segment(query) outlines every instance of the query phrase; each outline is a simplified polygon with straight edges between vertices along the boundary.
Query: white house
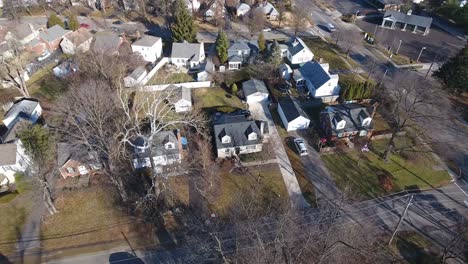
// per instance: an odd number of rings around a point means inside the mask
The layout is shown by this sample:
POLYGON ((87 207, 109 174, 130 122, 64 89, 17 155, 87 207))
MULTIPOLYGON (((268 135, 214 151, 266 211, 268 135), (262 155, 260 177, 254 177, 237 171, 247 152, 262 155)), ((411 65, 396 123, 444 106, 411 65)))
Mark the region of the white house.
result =
POLYGON ((236 14, 239 18, 239 16, 243 16, 249 12, 251 8, 248 4, 244 3, 241 3, 237 6, 236 10, 236 14))
POLYGON ((274 6, 270 3, 266 1, 265 1, 259 5, 268 20, 278 20, 279 16, 279 13, 274 6))
POLYGON ((148 75, 147 71, 144 66, 138 66, 132 73, 124 78, 124 83, 125 87, 132 87, 136 86, 141 83, 143 79, 148 75))
POLYGON ((265 101, 269 98, 269 93, 267 88, 264 82, 256 79, 252 79, 242 83, 242 87, 245 98, 247 103, 260 102, 265 101))
POLYGON ((171 100, 174 106, 175 111, 178 113, 183 112, 187 112, 192 110, 192 103, 191 90, 190 88, 182 87, 178 87, 174 85, 169 85, 165 90, 170 94, 171 100))
POLYGON ((306 113, 302 109, 291 97, 287 96, 288 97, 281 98, 278 103, 278 108, 277 110, 279 114, 283 124, 287 131, 291 131, 296 130, 305 129, 309 128, 310 120, 306 113))
POLYGON ((92 42, 93 36, 86 28, 79 28, 79 29, 69 34, 65 35, 60 43, 60 46, 63 52, 63 53, 71 55, 75 54, 77 52, 85 52, 89 50, 92 42))
POLYGON ((18 138, 14 143, 0 144, 0 175, 6 176, 6 179, 3 179, 0 185, 1 186, 3 182, 11 184, 15 182, 14 174, 18 172, 25 172, 28 168, 31 162, 29 157, 26 155, 25 150, 20 140, 18 138))
POLYGON ((306 63, 298 69, 294 71, 293 78, 296 83, 296 87, 306 87, 310 91, 310 95, 316 98, 320 98, 325 101, 329 102, 334 101, 338 98, 340 91, 340 87, 338 83, 339 79, 338 74, 329 74, 329 64, 327 63, 321 64, 316 61, 312 61, 306 63))
POLYGON ((182 158, 181 151, 182 147, 180 139, 180 134, 178 130, 171 130, 169 131, 162 131, 153 136, 152 142, 150 144, 147 139, 143 137, 136 138, 134 142, 134 149, 132 162, 135 169, 148 168, 152 167, 150 158, 152 158, 155 170, 160 171, 162 167, 178 163, 180 163, 182 158))
POLYGON ((292 41, 288 43, 287 48, 288 46, 287 52, 282 52, 283 56, 287 57, 291 64, 302 64, 306 62, 310 61, 314 58, 314 54, 313 53, 307 46, 303 41, 303 40, 297 37, 295 37, 292 41))
POLYGON ((293 72, 291 68, 288 64, 284 63, 282 63, 279 67, 279 71, 280 77, 286 80, 289 80, 291 77, 292 72, 293 72))
POLYGON ((25 119, 34 124, 42 114, 42 109, 39 102, 33 100, 27 99, 21 99, 13 104, 13 105, 8 111, 3 118, 3 123, 7 129, 12 129, 15 124, 21 119, 25 119))
POLYGON ((172 47, 171 58, 171 63, 175 65, 180 67, 193 68, 198 68, 205 59, 204 43, 189 43, 185 41, 181 43, 173 43, 172 47))
POLYGON ((151 62, 155 62, 162 54, 162 42, 161 38, 147 35, 145 35, 140 39, 136 41, 131 45, 133 53, 134 52, 136 52, 140 54, 145 61, 151 62))

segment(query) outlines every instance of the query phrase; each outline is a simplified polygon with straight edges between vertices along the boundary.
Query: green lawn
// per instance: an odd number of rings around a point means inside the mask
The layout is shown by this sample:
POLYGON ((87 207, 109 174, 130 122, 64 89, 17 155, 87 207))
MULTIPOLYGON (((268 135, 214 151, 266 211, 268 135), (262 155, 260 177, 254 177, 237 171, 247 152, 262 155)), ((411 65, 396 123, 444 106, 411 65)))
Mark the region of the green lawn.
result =
POLYGON ((347 70, 351 68, 342 60, 346 60, 352 67, 357 67, 358 65, 353 59, 349 57, 347 59, 345 53, 341 51, 339 47, 333 43, 329 42, 325 42, 319 38, 303 38, 305 43, 311 50, 314 54, 314 59, 319 60, 319 58, 323 58, 324 62, 329 63, 330 69, 337 70, 347 70), (332 48, 339 52, 339 54, 332 50, 332 48))
POLYGON ((169 84, 173 84, 189 82, 193 82, 195 81, 193 77, 186 73, 169 73, 167 72, 163 69, 162 69, 156 73, 153 77, 153 78, 148 81, 147 85, 169 84))
MULTIPOLYGON (((444 170, 437 170, 435 166, 439 165, 434 159, 430 153, 425 152, 420 148, 414 148, 413 151, 407 150, 391 156, 390 160, 387 164, 379 157, 383 153, 388 139, 371 141, 375 152, 371 151, 366 153, 361 153, 355 150, 348 152, 323 155, 322 158, 335 180, 338 186, 343 189, 347 187, 351 189, 351 192, 355 199, 372 198, 378 197, 383 195, 408 189, 425 189, 442 186, 450 181, 448 173, 444 170)), ((397 148, 414 145, 413 141, 407 137, 399 137, 396 141, 397 148)))
POLYGON ((207 88, 193 89, 192 94, 195 106, 199 107, 208 111, 209 112, 215 110, 223 112, 231 112, 237 109, 245 109, 246 107, 237 96, 231 94, 227 92, 223 89, 218 87, 214 87, 212 88, 207 88))
POLYGON ((26 192, 31 189, 30 183, 25 181, 25 175, 21 173, 15 173, 15 178, 16 192, 8 192, 0 194, 0 204, 4 204, 8 203, 13 200, 17 196, 26 192))

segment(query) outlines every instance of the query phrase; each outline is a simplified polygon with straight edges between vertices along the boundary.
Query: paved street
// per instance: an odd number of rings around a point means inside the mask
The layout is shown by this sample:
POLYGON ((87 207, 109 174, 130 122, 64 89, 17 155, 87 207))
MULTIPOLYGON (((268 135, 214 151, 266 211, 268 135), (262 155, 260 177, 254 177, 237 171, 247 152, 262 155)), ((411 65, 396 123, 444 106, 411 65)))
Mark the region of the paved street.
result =
POLYGON ((292 204, 294 208, 305 208, 310 206, 304 198, 295 174, 288 157, 281 138, 278 133, 272 117, 267 105, 267 101, 263 103, 253 103, 249 105, 249 109, 251 113, 253 118, 260 120, 268 120, 268 127, 270 134, 270 141, 276 143, 274 148, 282 176, 292 204))

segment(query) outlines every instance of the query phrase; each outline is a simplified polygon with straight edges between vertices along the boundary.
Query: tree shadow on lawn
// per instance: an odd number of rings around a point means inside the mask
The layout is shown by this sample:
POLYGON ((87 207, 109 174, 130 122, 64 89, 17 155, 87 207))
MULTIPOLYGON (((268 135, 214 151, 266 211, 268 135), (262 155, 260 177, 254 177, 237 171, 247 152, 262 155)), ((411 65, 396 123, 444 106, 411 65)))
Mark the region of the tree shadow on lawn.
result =
POLYGON ((416 264, 423 263, 427 264, 436 263, 441 263, 437 259, 437 255, 433 253, 428 251, 424 248, 414 242, 401 237, 400 236, 396 242, 396 247, 405 260, 412 264, 416 264))

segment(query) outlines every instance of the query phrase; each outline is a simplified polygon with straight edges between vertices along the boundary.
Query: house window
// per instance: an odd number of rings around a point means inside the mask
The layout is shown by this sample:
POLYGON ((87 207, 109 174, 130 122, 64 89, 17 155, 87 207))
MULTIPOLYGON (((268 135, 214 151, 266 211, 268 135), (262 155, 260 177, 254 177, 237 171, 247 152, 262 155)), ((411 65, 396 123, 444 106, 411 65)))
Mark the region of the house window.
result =
POLYGON ((248 140, 250 141, 257 140, 257 134, 253 132, 248 135, 248 140))
POLYGON ((230 137, 226 135, 227 136, 222 137, 222 143, 225 144, 229 144, 231 142, 231 138, 230 137))
POLYGON ((240 49, 238 52, 238 55, 242 55, 242 51, 240 49))
POLYGON ((361 130, 359 134, 359 136, 366 136, 367 135, 367 131, 365 130, 361 130))
POLYGON ((175 144, 171 142, 169 142, 165 144, 165 149, 170 150, 171 149, 175 149, 175 144))
POLYGON ((67 167, 69 168, 66 168, 67 173, 71 173, 70 174, 75 172, 74 168, 71 167, 67 167))

